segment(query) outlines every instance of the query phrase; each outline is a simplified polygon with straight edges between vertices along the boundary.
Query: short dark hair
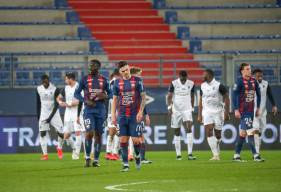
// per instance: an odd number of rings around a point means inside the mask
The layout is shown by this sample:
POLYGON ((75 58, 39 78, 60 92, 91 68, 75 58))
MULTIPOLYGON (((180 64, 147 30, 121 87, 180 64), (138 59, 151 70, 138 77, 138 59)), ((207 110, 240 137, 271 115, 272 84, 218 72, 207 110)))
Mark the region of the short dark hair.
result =
POLYGON ((49 80, 49 76, 47 74, 43 74, 41 77, 42 82, 44 80, 49 80))
POLYGON ((69 79, 75 80, 76 76, 75 78, 75 73, 73 72, 67 72, 65 76, 69 79))
POLYGON ((120 61, 118 64, 118 70, 123 67, 129 64, 125 61, 120 61))
POLYGON ((137 73, 141 73, 142 71, 143 70, 139 67, 131 67, 130 69, 130 73, 133 75, 137 73))
POLYGON ((206 69, 205 72, 212 77, 214 77, 214 71, 211 69, 206 69))
POLYGON ((247 63, 241 63, 239 70, 240 74, 241 72, 244 68, 245 67, 251 65, 247 63))
POLYGON ((119 73, 119 71, 116 67, 111 74, 110 77, 110 79, 114 78, 112 77, 116 75, 117 76, 121 75, 119 73))
POLYGON ((258 68, 259 69, 255 69, 253 72, 253 74, 259 73, 263 73, 263 71, 262 70, 258 68))
POLYGON ((100 61, 96 59, 92 59, 91 61, 90 59, 90 65, 93 64, 98 64, 100 68, 101 66, 101 62, 100 61))
POLYGON ((179 76, 183 77, 187 77, 187 72, 185 70, 181 70, 180 72, 179 70, 179 76))

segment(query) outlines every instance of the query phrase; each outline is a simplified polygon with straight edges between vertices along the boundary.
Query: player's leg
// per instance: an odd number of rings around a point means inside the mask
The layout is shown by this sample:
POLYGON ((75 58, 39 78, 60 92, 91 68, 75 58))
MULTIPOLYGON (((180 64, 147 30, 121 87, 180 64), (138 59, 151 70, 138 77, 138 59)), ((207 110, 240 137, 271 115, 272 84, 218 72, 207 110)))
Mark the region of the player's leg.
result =
POLYGON ((247 131, 248 139, 248 144, 252 152, 254 161, 261 162, 265 161, 263 160, 265 159, 262 159, 258 153, 257 153, 255 145, 254 136, 255 131, 252 127, 252 129, 248 129, 247 131))
POLYGON ((85 114, 84 115, 84 123, 86 132, 85 137, 85 150, 86 154, 85 161, 85 167, 90 167, 91 160, 90 156, 92 147, 93 132, 94 129, 93 124, 95 123, 94 121, 93 114, 87 113, 85 114))
POLYGON ((71 136, 74 131, 74 122, 72 121, 66 121, 68 122, 64 122, 64 140, 66 141, 67 145, 70 145, 73 151, 74 154, 75 151, 75 146, 74 141, 72 137, 73 136, 71 136))
POLYGON ((83 125, 83 121, 79 121, 82 123, 78 124, 76 121, 74 124, 75 140, 75 153, 74 153, 72 158, 75 160, 78 160, 80 155, 80 152, 82 144, 84 138, 83 138, 84 136, 83 135, 85 131, 85 129, 83 125))
POLYGON ((221 133, 224 123, 224 113, 221 113, 221 115, 217 115, 213 116, 215 117, 215 122, 214 133, 217 140, 217 147, 218 157, 218 161, 220 158, 220 149, 221 137, 221 133))
POLYGON ((50 129, 50 125, 48 123, 44 123, 40 118, 39 123, 39 129, 40 139, 40 143, 43 155, 42 154, 41 160, 48 160, 48 153, 47 149, 48 139, 48 135, 47 133, 50 129))
POLYGON ((120 145, 122 157, 123 165, 123 169, 121 171, 125 172, 129 170, 128 155, 128 150, 129 132, 129 128, 128 124, 127 119, 126 117, 119 117, 118 119, 118 123, 120 134, 120 145))
POLYGON ((131 136, 129 139, 128 153, 128 157, 129 161, 133 161, 134 159, 134 155, 133 157, 134 151, 134 146, 131 136))
POLYGON ((105 159, 110 160, 112 159, 112 154, 113 142, 113 138, 114 136, 112 127, 109 127, 108 125, 108 133, 106 145, 106 152, 105 159))
POLYGON ((213 157, 209 160, 220 160, 217 146, 218 141, 215 135, 214 134, 214 129, 215 125, 214 123, 210 124, 205 124, 204 122, 205 131, 207 136, 207 140, 209 145, 212 152, 213 157))
POLYGON ((119 160, 119 154, 118 156, 119 146, 119 137, 117 135, 117 131, 115 127, 113 129, 112 127, 113 136, 112 134, 113 138, 112 151, 112 158, 110 159, 115 160, 119 160))
POLYGON ((261 138, 261 134, 263 129, 265 128, 266 124, 266 114, 263 114, 259 117, 254 117, 253 126, 255 130, 254 136, 256 152, 259 154, 260 154, 261 138))
POLYGON ((57 154, 60 160, 61 159, 63 158, 63 153, 62 149, 64 140, 63 128, 63 124, 62 120, 58 111, 57 111, 55 115, 53 117, 50 123, 56 130, 56 132, 58 136, 57 153, 57 154))
POLYGON ((94 142, 94 157, 93 166, 96 167, 100 167, 99 162, 99 158, 101 150, 102 144, 102 135, 104 131, 104 124, 105 120, 104 118, 99 116, 95 116, 95 120, 94 137, 95 141, 94 142))
POLYGON ((171 128, 174 129, 174 141, 177 159, 178 160, 182 160, 181 151, 181 142, 180 131, 181 123, 182 119, 180 114, 178 113, 173 113, 171 117, 171 128))
POLYGON ((192 155, 193 147, 193 141, 192 124, 192 112, 187 111, 182 114, 183 116, 183 125, 186 131, 187 141, 188 160, 196 160, 196 157, 192 155))

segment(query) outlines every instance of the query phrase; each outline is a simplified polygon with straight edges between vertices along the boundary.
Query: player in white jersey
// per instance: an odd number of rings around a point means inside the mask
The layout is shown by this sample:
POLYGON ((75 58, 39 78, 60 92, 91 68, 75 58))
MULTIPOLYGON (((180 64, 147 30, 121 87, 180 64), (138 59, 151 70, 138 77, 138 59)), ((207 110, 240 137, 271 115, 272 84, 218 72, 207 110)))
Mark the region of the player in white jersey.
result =
POLYGON ((194 160, 197 158, 192 155, 193 143, 192 123, 193 121, 192 115, 194 104, 194 82, 188 79, 187 78, 187 71, 180 71, 177 79, 172 81, 169 87, 167 101, 169 114, 171 114, 171 127, 175 130, 174 134, 174 138, 177 160, 182 160, 181 151, 181 144, 180 131, 182 124, 186 130, 187 134, 188 160, 194 160))
POLYGON ((48 160, 47 143, 48 145, 48 135, 47 133, 50 129, 50 125, 55 128, 58 135, 58 141, 57 150, 58 156, 61 160, 63 157, 62 149, 63 139, 63 125, 59 112, 58 108, 58 104, 56 101, 56 97, 57 97, 59 93, 59 89, 55 87, 52 83, 50 83, 48 75, 42 75, 41 80, 42 81, 42 85, 38 86, 37 89, 37 116, 39 121, 40 143, 42 149, 43 155, 41 159, 42 160, 48 160))
POLYGON ((78 83, 75 79, 75 74, 71 72, 65 75, 65 81, 66 85, 57 98, 57 102, 58 102, 60 106, 65 108, 64 121, 64 139, 71 147, 73 151, 72 155, 72 159, 74 160, 78 160, 79 158, 80 151, 82 142, 81 135, 83 131, 85 131, 82 126, 78 126, 77 123, 78 105, 82 105, 82 102, 77 102, 77 101, 74 97, 74 93, 77 87, 78 87, 78 83), (75 144, 72 137, 73 136, 71 136, 74 131, 75 133, 75 144))
MULTIPOLYGON (((113 123, 112 125, 111 111, 112 99, 112 95, 109 96, 108 105, 108 111, 107 124, 108 132, 106 148, 106 153, 105 158, 108 160, 119 160, 119 154, 118 156, 119 146, 119 138, 117 135, 117 130, 115 125, 113 123)), ((110 89, 113 90, 113 87, 115 79, 119 78, 119 70, 117 69, 115 69, 111 75, 110 78, 110 89)))
MULTIPOLYGON (((255 133, 254 136, 256 152, 259 154, 260 153, 261 139, 261 135, 266 126, 266 118, 267 114, 266 103, 267 96, 272 106, 272 112, 276 115, 278 110, 273 97, 272 93, 271 88, 266 80, 263 79, 263 74, 262 70, 258 69, 257 69, 253 71, 255 78, 258 82, 261 94, 260 112, 260 116, 256 117, 254 117, 253 124, 253 128, 255 129, 255 133)), ((257 106, 255 101, 255 112, 257 107, 257 106)))
POLYGON ((204 73, 204 81, 201 85, 200 94, 198 114, 198 120, 201 124, 203 122, 207 136, 207 140, 212 152, 213 156, 210 160, 220 160, 220 149, 219 145, 221 140, 221 131, 225 120, 229 120, 229 108, 230 102, 228 93, 226 88, 219 82, 215 80, 213 70, 207 69, 204 73))

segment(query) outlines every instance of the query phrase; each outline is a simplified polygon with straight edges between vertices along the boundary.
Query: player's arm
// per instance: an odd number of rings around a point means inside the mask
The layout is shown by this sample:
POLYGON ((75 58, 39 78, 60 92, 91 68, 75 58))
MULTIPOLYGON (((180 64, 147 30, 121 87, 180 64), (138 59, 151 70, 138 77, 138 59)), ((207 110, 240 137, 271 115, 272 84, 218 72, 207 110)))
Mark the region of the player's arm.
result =
POLYGON ((202 123, 202 108, 203 110, 202 103, 202 97, 203 93, 201 87, 200 90, 200 94, 198 108, 198 117, 197 118, 198 122, 202 123))
POLYGON ((78 104, 77 117, 77 121, 76 121, 79 125, 80 123, 80 116, 82 109, 83 102, 79 102, 78 104))
POLYGON ((74 93, 74 97, 81 102, 83 102, 84 99, 83 98, 81 93, 84 88, 84 86, 83 77, 80 81, 78 86, 74 93))
POLYGON ((141 99, 140 108, 137 115, 137 122, 141 122, 141 121, 143 118, 143 113, 146 103, 146 93, 144 89, 143 82, 142 80, 139 80, 138 85, 138 89, 140 93, 141 97, 141 99))
POLYGON ((117 85, 117 81, 115 81, 113 87, 113 95, 111 105, 111 112, 112 124, 116 126, 117 124, 116 115, 117 103, 119 92, 118 86, 117 85))
POLYGON ((174 88, 173 83, 171 83, 168 90, 167 103, 168 107, 167 108, 170 115, 172 112, 172 104, 173 104, 172 100, 174 92, 174 88))
POLYGON ((39 120, 40 119, 41 111, 41 101, 38 91, 36 91, 36 99, 37 103, 36 101, 37 105, 36 109, 37 107, 37 119, 39 120))
POLYGON ((236 118, 240 118, 241 116, 240 112, 239 111, 239 107, 240 105, 239 100, 240 92, 242 87, 240 81, 239 83, 239 79, 234 86, 233 89, 233 103, 235 115, 236 118))
POLYGON ((223 100, 225 105, 224 108, 224 120, 228 120, 230 119, 229 116, 230 102, 229 95, 227 89, 224 85, 220 84, 219 89, 220 94, 223 96, 223 100))
POLYGON ((195 86, 194 84, 191 90, 191 104, 193 110, 194 108, 194 100, 195 90, 195 86))
POLYGON ((51 113, 47 119, 45 120, 47 123, 51 123, 50 122, 55 114, 57 110, 59 105, 57 101, 56 100, 56 99, 60 93, 60 91, 57 87, 54 94, 54 107, 51 113))
POLYGON ((145 105, 144 112, 145 113, 143 113, 145 117, 145 122, 147 126, 150 126, 150 117, 147 111, 147 107, 145 105))
POLYGON ((268 85, 267 90, 267 96, 272 106, 272 111, 274 114, 275 115, 276 115, 278 110, 273 96, 271 87, 268 85))
POLYGON ((256 115, 256 117, 260 115, 260 108, 261 98, 261 94, 258 82, 255 80, 256 93, 257 101, 256 99, 257 103, 257 107, 255 117, 256 115))
POLYGON ((67 105, 63 100, 65 97, 65 89, 62 89, 61 93, 57 96, 56 100, 60 107, 67 107, 67 105))

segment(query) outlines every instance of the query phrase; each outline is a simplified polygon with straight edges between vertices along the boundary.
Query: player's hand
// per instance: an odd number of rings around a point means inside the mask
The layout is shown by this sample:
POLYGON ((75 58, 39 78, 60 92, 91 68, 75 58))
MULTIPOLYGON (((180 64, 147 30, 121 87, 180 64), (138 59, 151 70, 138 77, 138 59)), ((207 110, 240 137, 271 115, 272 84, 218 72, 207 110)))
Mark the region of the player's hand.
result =
POLYGON ((202 123, 202 115, 198 115, 197 120, 199 123, 202 123))
POLYGON ((50 123, 51 121, 51 119, 49 118, 42 121, 42 122, 46 123, 50 123))
POLYGON ((98 100, 103 100, 108 98, 107 94, 103 92, 100 92, 96 94, 97 101, 98 100))
POLYGON ((146 126, 150 126, 150 122, 151 124, 150 119, 149 115, 146 115, 145 120, 146 126))
POLYGON ((136 117, 136 119, 138 123, 142 121, 143 117, 143 112, 139 111, 136 117))
POLYGON ((76 122, 78 125, 81 125, 80 118, 78 116, 76 122))
POLYGON ((95 107, 96 103, 92 100, 86 100, 85 102, 88 106, 93 107, 95 107))
POLYGON ((68 106, 66 102, 59 102, 59 106, 62 107, 67 107, 68 106))
POLYGON ((224 121, 226 121, 230 120, 230 116, 228 112, 225 112, 224 115, 224 121))
POLYGON ((260 115, 260 109, 258 107, 256 110, 255 117, 259 117, 260 115))
POLYGON ((275 117, 277 114, 278 110, 276 106, 273 106, 272 109, 272 111, 275 117))
POLYGON ((235 117, 239 119, 241 118, 241 114, 240 114, 239 110, 235 110, 235 117))

